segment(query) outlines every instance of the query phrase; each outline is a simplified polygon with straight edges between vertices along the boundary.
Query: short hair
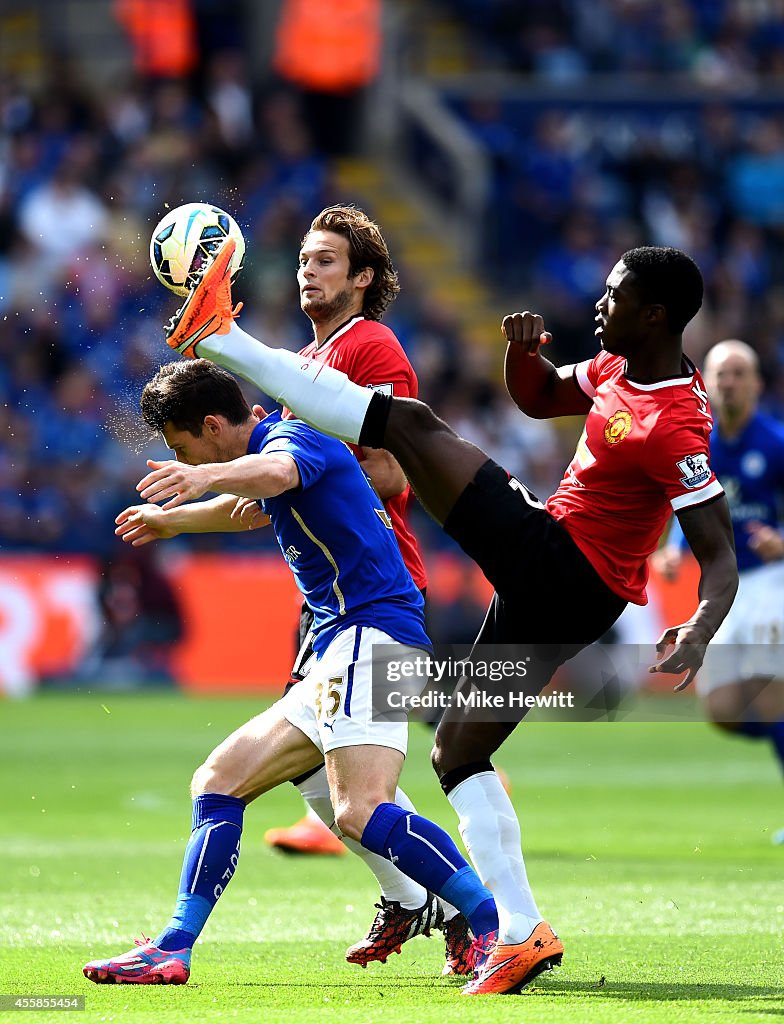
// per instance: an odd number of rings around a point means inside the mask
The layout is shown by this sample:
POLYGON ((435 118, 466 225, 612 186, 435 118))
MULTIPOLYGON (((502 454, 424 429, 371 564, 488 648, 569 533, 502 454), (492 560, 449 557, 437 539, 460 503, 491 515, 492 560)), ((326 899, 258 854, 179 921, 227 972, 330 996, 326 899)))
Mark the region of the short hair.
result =
POLYGON ((321 211, 312 221, 308 233, 321 230, 333 232, 347 238, 350 272, 352 277, 365 268, 373 269, 373 280, 364 292, 363 303, 363 314, 367 319, 380 321, 387 308, 400 291, 398 275, 391 260, 387 245, 377 224, 362 210, 353 206, 335 205, 321 211))
POLYGON ((236 380, 231 374, 205 359, 175 361, 163 365, 143 389, 140 402, 142 416, 146 424, 156 433, 160 433, 169 421, 178 430, 185 430, 197 437, 201 436, 205 417, 209 415, 223 415, 231 425, 241 425, 253 414, 236 380))
POLYGON ((741 340, 732 338, 719 341, 710 348, 705 355, 703 363, 704 372, 708 371, 711 363, 724 356, 731 355, 737 355, 744 359, 755 375, 761 376, 761 368, 759 354, 752 346, 741 340))
POLYGON ((703 295, 703 280, 699 269, 692 258, 680 250, 670 247, 645 246, 629 250, 620 259, 635 276, 637 287, 643 304, 660 304, 665 308, 669 330, 674 334, 681 334, 688 323, 696 314, 702 305, 703 295))

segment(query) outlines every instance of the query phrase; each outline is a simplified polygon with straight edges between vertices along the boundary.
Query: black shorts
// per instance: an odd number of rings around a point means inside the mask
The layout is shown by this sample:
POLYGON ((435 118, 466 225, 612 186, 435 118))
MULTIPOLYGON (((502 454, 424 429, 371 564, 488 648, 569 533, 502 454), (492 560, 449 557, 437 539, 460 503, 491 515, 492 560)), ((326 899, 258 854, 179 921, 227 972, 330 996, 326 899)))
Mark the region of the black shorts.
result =
POLYGON ((303 601, 300 612, 297 635, 297 652, 289 678, 284 687, 284 695, 298 682, 304 677, 304 670, 313 654, 313 643, 312 628, 314 615, 310 607, 303 601))
POLYGON ((606 585, 559 521, 549 514, 537 499, 496 463, 488 459, 463 492, 445 522, 444 529, 479 566, 496 591, 477 643, 553 645, 563 650, 554 659, 558 665, 603 635, 618 617, 627 603, 606 585))

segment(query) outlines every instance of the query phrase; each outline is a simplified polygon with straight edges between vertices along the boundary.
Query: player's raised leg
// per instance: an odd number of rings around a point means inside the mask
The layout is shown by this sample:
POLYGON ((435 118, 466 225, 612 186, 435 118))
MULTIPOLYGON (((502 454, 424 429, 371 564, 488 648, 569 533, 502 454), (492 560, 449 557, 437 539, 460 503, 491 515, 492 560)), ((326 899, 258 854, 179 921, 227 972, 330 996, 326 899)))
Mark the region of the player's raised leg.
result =
POLYGON ((234 874, 238 863, 244 811, 247 804, 260 794, 318 764, 322 755, 306 736, 283 718, 274 707, 242 726, 216 749, 194 775, 191 787, 193 802, 192 832, 185 853, 176 905, 168 923, 154 940, 137 941, 137 947, 115 958, 93 960, 84 966, 83 974, 95 983, 184 984, 189 979, 192 948, 214 907, 234 874))

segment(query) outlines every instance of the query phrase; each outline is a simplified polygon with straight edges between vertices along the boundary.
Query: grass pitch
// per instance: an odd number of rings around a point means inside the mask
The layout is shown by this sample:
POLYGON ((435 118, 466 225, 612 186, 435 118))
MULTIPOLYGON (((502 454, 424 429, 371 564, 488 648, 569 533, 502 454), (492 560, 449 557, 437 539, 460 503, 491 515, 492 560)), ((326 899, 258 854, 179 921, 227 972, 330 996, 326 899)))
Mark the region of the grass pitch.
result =
MULTIPOLYGON (((725 738, 702 724, 524 724, 498 757, 514 783, 513 800, 521 817, 528 868, 541 908, 565 942, 564 966, 520 996, 465 999, 455 981, 441 979, 442 937, 414 939, 386 964, 363 969, 344 964, 343 949, 366 932, 377 890, 362 864, 352 858, 289 858, 264 847, 263 830, 295 820, 301 813, 297 795, 289 785, 260 799, 247 812, 241 864, 194 952, 191 981, 186 987, 94 986, 83 978, 80 966, 90 958, 124 952, 141 930, 154 936, 173 906, 190 819, 188 784, 193 769, 228 732, 260 709, 248 700, 197 700, 171 696, 45 696, 0 708, 0 994, 85 994, 87 1011, 65 1019, 155 1024, 225 1021, 342 1024, 425 1024, 460 1019, 489 1024, 605 1024, 771 1021, 784 1013, 780 941, 784 916, 784 849, 770 846, 770 832, 784 824, 784 792, 768 748, 725 738)), ((455 834, 455 819, 428 766, 429 731, 415 724, 403 784, 420 809, 455 834)), ((63 1012, 40 1012, 32 1020, 63 1022, 63 1012)), ((0 1013, 0 1020, 19 1020, 19 1013, 0 1013)))

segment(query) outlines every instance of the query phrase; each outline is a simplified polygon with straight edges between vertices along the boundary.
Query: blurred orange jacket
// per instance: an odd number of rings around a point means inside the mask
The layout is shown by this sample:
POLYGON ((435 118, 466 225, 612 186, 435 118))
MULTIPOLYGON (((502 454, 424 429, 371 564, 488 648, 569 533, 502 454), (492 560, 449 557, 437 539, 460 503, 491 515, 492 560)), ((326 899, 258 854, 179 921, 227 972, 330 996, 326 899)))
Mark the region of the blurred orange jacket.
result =
POLYGON ((198 52, 191 0, 115 0, 114 11, 117 20, 128 33, 133 50, 134 64, 138 72, 147 77, 177 78, 188 74, 197 64, 198 52))
POLYGON ((285 0, 277 30, 274 67, 284 78, 302 88, 312 91, 338 94, 351 92, 370 83, 378 75, 381 53, 380 0, 285 0))

